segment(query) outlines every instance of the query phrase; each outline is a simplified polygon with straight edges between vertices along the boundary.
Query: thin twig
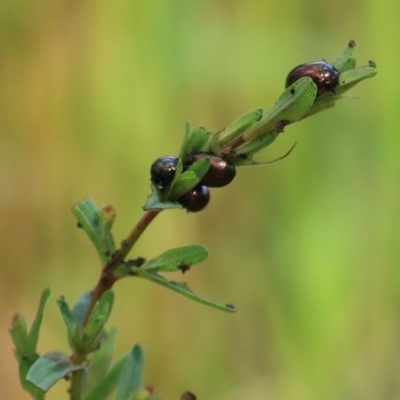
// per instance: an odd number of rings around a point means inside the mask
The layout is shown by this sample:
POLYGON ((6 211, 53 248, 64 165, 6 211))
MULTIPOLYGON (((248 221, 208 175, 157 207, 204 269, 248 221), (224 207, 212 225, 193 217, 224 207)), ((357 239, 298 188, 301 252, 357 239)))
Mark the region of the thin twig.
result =
POLYGON ((116 252, 114 256, 102 271, 100 278, 91 296, 91 301, 86 313, 82 328, 87 324, 90 315, 96 302, 98 301, 104 292, 111 289, 116 280, 113 274, 114 270, 123 262, 124 262, 126 257, 147 227, 162 210, 148 210, 142 217, 125 240, 122 241, 120 249, 116 252))

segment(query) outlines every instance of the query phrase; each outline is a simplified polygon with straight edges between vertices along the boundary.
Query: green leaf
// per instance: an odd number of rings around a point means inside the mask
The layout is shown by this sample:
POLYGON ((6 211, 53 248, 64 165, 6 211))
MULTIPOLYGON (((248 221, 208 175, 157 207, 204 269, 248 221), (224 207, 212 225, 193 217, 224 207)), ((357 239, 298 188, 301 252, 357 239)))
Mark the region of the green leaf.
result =
POLYGON ((81 344, 80 349, 80 353, 87 354, 99 349, 102 339, 103 329, 106 322, 104 317, 99 316, 91 321, 85 328, 83 335, 81 344))
POLYGON ((103 242, 110 245, 110 251, 115 251, 115 245, 113 237, 111 233, 112 228, 115 221, 116 215, 116 211, 112 205, 105 205, 101 210, 99 221, 99 229, 101 238, 103 242))
POLYGON ((27 375, 27 380, 43 391, 45 392, 59 380, 64 378, 68 373, 86 368, 86 365, 74 365, 68 356, 60 352, 52 352, 44 355, 37 359, 30 369, 27 375))
POLYGON ((45 305, 52 291, 48 288, 43 290, 35 319, 33 322, 28 335, 26 323, 24 317, 17 315, 14 317, 10 331, 11 337, 16 348, 16 354, 17 358, 28 354, 33 354, 36 352, 40 330, 43 318, 45 305))
POLYGON ((203 147, 208 141, 211 135, 212 137, 212 132, 208 131, 203 127, 197 127, 188 137, 183 145, 179 155, 179 157, 184 162, 188 154, 196 154, 202 151, 203 147))
POLYGON ((114 293, 111 291, 106 291, 95 305, 93 309, 89 318, 88 322, 83 331, 81 345, 79 346, 80 352, 86 354, 98 349, 103 338, 104 338, 104 334, 103 329, 111 313, 114 300, 114 293))
POLYGON ((177 202, 170 201, 166 201, 162 198, 163 196, 159 189, 156 185, 152 183, 151 188, 152 186, 152 193, 148 198, 145 205, 143 207, 144 210, 149 210, 154 209, 158 210, 179 208, 181 209, 183 208, 181 204, 177 202))
MULTIPOLYGON (((113 366, 102 379, 97 381, 95 386, 84 396, 84 400, 104 400, 108 399, 111 394, 116 388, 121 376, 123 370, 128 358, 128 355, 125 355, 119 360, 113 366)), ((97 351, 95 354, 99 353, 97 351)))
POLYGON ((191 245, 169 250, 154 259, 148 261, 139 268, 149 271, 163 271, 168 272, 181 270, 184 271, 194 264, 205 260, 209 254, 205 247, 198 245, 191 245))
POLYGON ((175 209, 181 209, 183 208, 181 204, 177 202, 169 201, 162 202, 158 197, 158 196, 153 193, 154 194, 150 195, 146 203, 143 207, 143 209, 147 211, 150 210, 156 210, 175 209))
POLYGON ((28 338, 29 342, 29 347, 31 351, 36 351, 38 342, 41 325, 43 320, 44 310, 46 304, 51 294, 50 288, 46 288, 48 289, 43 290, 40 301, 37 313, 35 319, 32 324, 29 334, 28 338))
POLYGON ((262 135, 258 136, 254 139, 246 143, 242 146, 238 147, 237 152, 236 150, 237 156, 233 161, 234 166, 250 165, 254 165, 254 162, 251 161, 252 156, 272 143, 276 138, 278 136, 278 132, 276 130, 272 130, 262 135), (247 157, 243 158, 243 156, 244 155, 247 157))
POLYGON ((117 335, 117 328, 111 328, 105 335, 105 340, 103 341, 99 350, 92 353, 91 358, 91 362, 90 367, 88 371, 88 387, 94 388, 98 382, 100 382, 104 379, 111 364, 111 362, 115 348, 116 341, 117 335))
POLYGON ((221 147, 217 144, 217 141, 219 137, 219 132, 215 132, 217 133, 210 133, 208 140, 205 142, 200 152, 216 154, 220 151, 221 147))
POLYGON ((250 128, 244 132, 242 136, 245 141, 250 141, 261 135, 268 133, 273 130, 279 131, 279 128, 284 122, 283 126, 300 120, 310 109, 314 103, 317 93, 317 87, 309 77, 303 77, 287 88, 275 104, 272 109, 266 112, 261 119, 250 128))
POLYGON ((185 125, 185 132, 183 140, 181 147, 180 153, 178 158, 182 159, 182 157, 184 157, 187 145, 190 135, 191 131, 190 130, 190 124, 188 120, 185 125))
POLYGON ((68 305, 62 297, 56 300, 67 328, 69 343, 72 349, 80 354, 81 352, 82 337, 79 324, 77 320, 71 311, 68 305))
POLYGON ((45 393, 40 389, 36 386, 27 380, 27 376, 29 371, 31 367, 36 361, 40 356, 37 353, 29 355, 22 356, 19 365, 19 372, 20 380, 21 384, 25 391, 27 391, 31 395, 33 399, 38 400, 43 400, 45 397, 45 393))
POLYGON ((24 318, 18 315, 14 317, 10 331, 11 337, 15 346, 15 355, 18 361, 19 367, 19 375, 21 384, 24 389, 31 394, 34 399, 39 400, 44 399, 44 393, 26 379, 29 370, 39 357, 36 351, 39 337, 40 330, 44 312, 45 305, 51 293, 50 289, 45 289, 42 293, 41 298, 36 316, 28 335, 26 323, 24 318))
POLYGON ((116 400, 130 400, 134 394, 138 392, 142 389, 143 385, 144 363, 144 352, 141 346, 137 344, 135 344, 132 349, 124 366, 117 389, 116 400))
POLYGON ((88 309, 91 301, 93 291, 91 290, 89 291, 84 293, 78 300, 75 304, 72 309, 72 313, 76 320, 77 320, 79 327, 82 327, 88 309))
POLYGON ((172 185, 170 195, 170 199, 174 200, 177 199, 194 188, 199 182, 195 172, 191 171, 184 171, 180 176, 178 180, 172 185))
POLYGON ((112 254, 116 251, 115 244, 111 231, 112 225, 115 219, 115 211, 112 206, 108 205, 100 209, 92 199, 88 199, 80 202, 73 207, 72 211, 78 221, 78 226, 82 228, 94 245, 100 257, 103 267, 107 264, 111 258, 112 254))
POLYGON ((356 68, 356 60, 353 58, 349 58, 349 59, 345 61, 345 63, 341 66, 340 70, 338 67, 338 70, 342 73, 356 68))
MULTIPOLYGON (((28 337, 27 327, 25 318, 17 314, 13 317, 12 325, 9 331, 11 337, 15 347, 15 355, 18 360, 26 353, 32 351, 28 337)), ((33 348, 33 352, 37 351, 33 348)))
POLYGON ((190 291, 190 290, 185 283, 178 283, 173 281, 169 281, 160 275, 155 272, 151 272, 143 270, 139 267, 131 267, 132 271, 137 275, 144 278, 161 285, 178 293, 194 301, 217 309, 228 312, 236 312, 235 307, 229 304, 224 305, 220 304, 214 302, 199 296, 190 291))
POLYGON ((233 122, 221 132, 218 134, 219 138, 217 142, 220 147, 224 147, 234 140, 258 121, 262 118, 263 111, 260 107, 249 111, 243 115, 233 122))
POLYGON ((187 170, 189 172, 194 172, 199 182, 203 178, 209 169, 210 165, 210 161, 209 158, 205 157, 199 160, 198 160, 191 165, 187 170))
POLYGON ((375 66, 367 65, 369 66, 364 66, 354 69, 341 73, 339 78, 341 83, 337 87, 335 91, 337 95, 340 95, 348 90, 363 80, 368 79, 373 77, 377 74, 377 70, 375 66))
POLYGON ((341 72, 355 67, 355 61, 352 57, 353 52, 355 48, 355 41, 350 41, 347 47, 342 53, 332 64, 335 68, 336 68, 341 72))
POLYGON ((88 324, 99 316, 104 317, 107 321, 109 317, 112 310, 113 305, 115 296, 114 295, 113 291, 109 290, 105 292, 104 292, 100 298, 96 303, 92 311, 88 321, 88 324))

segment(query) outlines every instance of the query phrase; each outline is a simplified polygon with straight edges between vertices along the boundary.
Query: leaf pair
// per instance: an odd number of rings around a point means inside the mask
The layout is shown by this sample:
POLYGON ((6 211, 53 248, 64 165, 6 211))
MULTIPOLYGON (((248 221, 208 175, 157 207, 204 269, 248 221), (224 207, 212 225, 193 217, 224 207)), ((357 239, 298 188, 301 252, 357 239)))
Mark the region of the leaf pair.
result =
POLYGON ((178 283, 174 281, 169 281, 158 273, 161 272, 175 272, 180 271, 184 273, 193 265, 203 261, 207 258, 209 253, 203 246, 197 245, 191 245, 169 250, 163 253, 159 256, 153 259, 149 260, 139 267, 134 265, 130 265, 128 262, 119 266, 115 271, 115 275, 118 279, 129 276, 134 275, 141 277, 163 286, 197 302, 223 311, 234 312, 237 310, 231 305, 223 305, 206 299, 193 293, 185 283, 178 283))
POLYGON ((82 330, 82 322, 79 314, 78 318, 70 309, 64 298, 59 298, 57 302, 67 328, 69 341, 72 350, 78 355, 85 355, 94 351, 99 348, 102 337, 102 333, 105 325, 111 313, 114 300, 114 294, 112 291, 108 291, 103 294, 95 305, 84 328, 82 330))
MULTIPOLYGON (((169 250, 155 258, 146 262, 139 267, 133 263, 124 262, 115 269, 113 275, 118 279, 134 275, 147 279, 163 286, 195 301, 230 313, 236 311, 234 307, 219 304, 192 293, 184 283, 177 283, 166 279, 158 272, 173 272, 180 271, 185 272, 192 265, 205 260, 208 256, 208 252, 203 246, 193 245, 169 250)), ((91 292, 87 292, 80 298, 71 311, 63 298, 59 299, 58 303, 68 330, 68 336, 71 348, 79 354, 84 354, 93 351, 99 346, 102 330, 111 310, 113 299, 113 292, 106 292, 96 305, 85 328, 81 332, 81 327, 91 300, 91 292)), ((116 216, 114 211, 110 214, 104 212, 104 208, 100 209, 93 200, 89 199, 76 204, 72 210, 84 230, 88 235, 104 262, 108 260, 109 256, 104 254, 110 249, 115 250, 110 224, 105 223, 110 220, 109 215, 116 216), (107 229, 101 228, 107 226, 107 229)), ((194 175, 199 181, 208 170, 209 160, 205 158, 196 162, 178 177, 171 186, 171 192, 178 196, 180 192, 187 190, 187 183, 194 175)), ((162 203, 158 197, 159 189, 155 187, 155 191, 148 201, 152 209, 162 204, 165 208, 173 208, 175 203, 162 203)), ((109 205, 107 209, 114 210, 109 205)))

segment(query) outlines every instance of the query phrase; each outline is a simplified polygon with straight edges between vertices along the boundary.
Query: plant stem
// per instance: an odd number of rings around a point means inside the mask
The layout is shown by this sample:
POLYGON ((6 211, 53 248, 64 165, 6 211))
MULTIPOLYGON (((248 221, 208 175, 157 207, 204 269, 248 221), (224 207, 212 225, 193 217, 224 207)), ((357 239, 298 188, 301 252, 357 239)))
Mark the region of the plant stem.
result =
MULTIPOLYGON (((84 321, 82 325, 82 330, 86 325, 94 306, 105 291, 111 289, 116 280, 113 274, 114 270, 122 263, 141 235, 153 220, 162 210, 149 210, 143 215, 126 239, 122 241, 120 248, 103 270, 99 280, 92 294, 90 303, 86 313, 84 321)), ((70 392, 70 400, 82 400, 83 386, 84 370, 79 370, 72 373, 70 392)), ((77 360, 81 357, 74 353, 71 358, 77 360)))
POLYGON ((220 153, 221 156, 232 154, 236 148, 244 144, 245 142, 241 134, 239 137, 238 137, 234 140, 228 145, 226 145, 222 151, 220 153))
POLYGON ((122 241, 121 247, 112 261, 106 266, 104 270, 113 270, 122 262, 138 240, 143 232, 152 221, 162 210, 161 209, 157 210, 148 210, 143 216, 134 228, 126 239, 122 241), (114 265, 117 259, 116 265, 114 265))
POLYGON ((92 294, 91 301, 86 313, 82 328, 87 324, 89 317, 94 306, 105 291, 111 289, 116 280, 113 274, 114 270, 123 262, 130 251, 148 226, 153 220, 162 210, 148 210, 138 222, 126 239, 122 241, 121 246, 114 256, 104 268, 97 284, 92 294))
POLYGON ((83 388, 83 384, 84 370, 77 370, 79 371, 74 371, 72 374, 70 392, 70 399, 73 400, 81 400, 82 398, 83 388))

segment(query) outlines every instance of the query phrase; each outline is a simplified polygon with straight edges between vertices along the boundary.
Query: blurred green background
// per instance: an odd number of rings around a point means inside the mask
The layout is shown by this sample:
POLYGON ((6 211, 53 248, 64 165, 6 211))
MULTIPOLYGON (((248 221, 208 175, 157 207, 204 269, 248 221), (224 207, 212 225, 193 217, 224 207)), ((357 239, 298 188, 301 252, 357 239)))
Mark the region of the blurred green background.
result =
MULTIPOLYGON (((276 142, 257 157, 261 160, 273 159, 285 153, 296 140, 299 144, 289 158, 272 166, 240 169, 232 185, 213 191, 209 207, 197 215, 175 210, 162 213, 144 235, 131 256, 153 257, 169 248, 195 243, 206 245, 212 256, 183 277, 195 292, 220 302, 232 302, 240 310, 233 316, 200 305, 143 280, 125 280, 115 286, 116 304, 110 324, 119 327, 117 356, 124 354, 137 341, 147 350, 145 379, 169 399, 178 399, 183 390, 192 390, 200 399, 225 400, 248 399, 319 399, 400 399, 400 253, 399 246, 400 144, 399 126, 400 88, 400 3, 396 0, 358 2, 305 0, 189 1, 166 0, 108 1, 43 1, 0 0, 0 197, 2 261, 0 283, 1 331, 0 398, 13 400, 30 398, 20 389, 8 331, 13 313, 23 313, 31 324, 42 289, 49 286, 54 290, 46 312, 39 351, 68 350, 64 327, 54 300, 61 294, 72 304, 98 280, 99 262, 88 240, 77 227, 69 208, 84 197, 111 203, 117 208, 116 238, 121 241, 142 214, 141 208, 149 193, 149 166, 158 156, 178 153, 186 121, 217 131, 254 106, 269 109, 282 92, 286 73, 300 62, 336 59, 351 38, 357 41, 355 56, 360 66, 372 59, 378 64, 378 77, 361 83, 349 93, 359 99, 341 99, 336 108, 288 127, 276 142)), ((62 382, 49 392, 48 399, 66 399, 67 384, 62 382)))

